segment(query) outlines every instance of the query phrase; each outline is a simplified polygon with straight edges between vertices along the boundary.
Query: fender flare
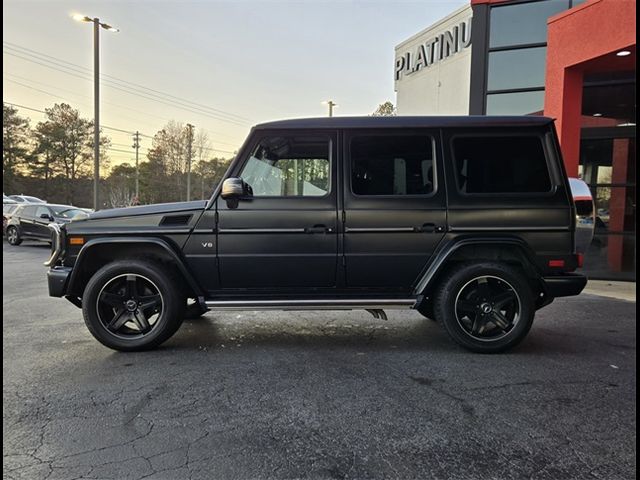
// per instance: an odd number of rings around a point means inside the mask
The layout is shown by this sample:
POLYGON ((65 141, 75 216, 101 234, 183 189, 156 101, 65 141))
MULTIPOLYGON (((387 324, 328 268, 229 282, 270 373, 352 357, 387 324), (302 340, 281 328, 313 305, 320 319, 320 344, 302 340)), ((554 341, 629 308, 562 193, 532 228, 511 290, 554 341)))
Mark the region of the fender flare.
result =
MULTIPOLYGON (((447 260, 457 251, 463 247, 470 246, 506 246, 515 247, 519 249, 534 268, 538 270, 535 260, 536 257, 534 252, 525 241, 518 237, 506 236, 468 237, 457 237, 445 243, 434 252, 433 259, 429 262, 429 266, 421 275, 413 290, 413 295, 422 295, 425 290, 430 286, 432 281, 436 276, 445 266, 447 260)), ((538 273, 541 278, 540 272, 538 273)))
POLYGON ((67 288, 67 292, 74 291, 75 284, 78 280, 80 268, 89 251, 94 247, 105 244, 123 245, 132 244, 154 244, 166 251, 198 298, 203 296, 203 292, 199 285, 189 270, 187 269, 183 260, 173 248, 165 241, 159 238, 137 237, 104 237, 90 240, 81 248, 71 273, 67 288))

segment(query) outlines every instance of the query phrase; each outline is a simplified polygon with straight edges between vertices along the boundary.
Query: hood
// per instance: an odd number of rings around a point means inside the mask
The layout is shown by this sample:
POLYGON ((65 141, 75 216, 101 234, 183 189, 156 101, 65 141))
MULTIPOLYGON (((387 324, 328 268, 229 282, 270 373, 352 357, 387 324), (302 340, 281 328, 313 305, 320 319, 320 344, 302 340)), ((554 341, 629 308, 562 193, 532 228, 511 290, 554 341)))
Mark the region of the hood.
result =
POLYGON ((197 200, 199 201, 180 202, 157 204, 119 208, 102 210, 95 212, 89 213, 86 219, 99 219, 121 217, 126 217, 143 215, 158 214, 194 210, 203 210, 206 206, 207 200, 197 200))

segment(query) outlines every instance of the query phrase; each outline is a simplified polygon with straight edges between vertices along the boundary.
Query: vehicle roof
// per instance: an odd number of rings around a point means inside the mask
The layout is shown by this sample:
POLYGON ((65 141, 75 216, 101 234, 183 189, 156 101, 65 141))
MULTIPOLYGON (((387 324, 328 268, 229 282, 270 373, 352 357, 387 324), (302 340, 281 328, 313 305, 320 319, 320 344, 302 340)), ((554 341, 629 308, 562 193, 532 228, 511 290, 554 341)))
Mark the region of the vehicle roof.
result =
POLYGON ((19 203, 18 205, 22 207, 38 207, 42 206, 58 208, 76 209, 81 210, 81 208, 69 205, 59 204, 43 203, 30 202, 28 203, 19 203))
POLYGON ((469 115, 465 116, 378 116, 334 117, 306 118, 271 121, 254 126, 255 130, 270 129, 310 129, 337 128, 341 129, 356 128, 420 128, 429 127, 433 128, 446 127, 482 127, 543 126, 553 122, 552 118, 541 116, 500 116, 469 115))

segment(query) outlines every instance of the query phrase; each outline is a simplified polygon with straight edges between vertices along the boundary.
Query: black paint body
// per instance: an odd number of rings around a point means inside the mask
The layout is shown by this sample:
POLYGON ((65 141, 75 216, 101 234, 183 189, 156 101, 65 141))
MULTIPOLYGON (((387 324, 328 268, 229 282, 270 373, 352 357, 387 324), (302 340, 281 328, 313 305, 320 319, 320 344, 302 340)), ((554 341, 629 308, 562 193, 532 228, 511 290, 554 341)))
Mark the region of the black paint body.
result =
POLYGON ((169 251, 192 287, 192 296, 207 300, 312 298, 422 298, 452 253, 464 242, 465 249, 479 244, 499 252, 503 248, 517 248, 528 271, 539 280, 540 292, 550 300, 557 294, 578 294, 584 279, 566 274, 575 268, 574 251, 575 212, 552 121, 543 117, 378 117, 309 119, 274 122, 255 126, 224 177, 238 176, 257 141, 265 135, 322 135, 331 138, 331 193, 322 197, 278 197, 246 198, 231 206, 219 196, 220 186, 209 201, 156 205, 98 212, 83 221, 74 221, 66 226, 66 237, 83 236, 83 248, 66 244, 65 253, 53 271, 58 285, 52 295, 80 298, 84 287, 82 273, 96 256, 109 260, 110 254, 104 249, 136 244, 126 252, 146 256, 146 240, 169 251), (553 186, 549 194, 504 194, 471 197, 458 192, 454 177, 451 141, 457 135, 538 134, 543 142, 553 186), (348 140, 354 134, 381 135, 406 132, 430 135, 434 140, 434 194, 427 196, 357 196, 351 191, 348 140), (545 291, 545 278, 551 275, 556 283, 573 282, 574 288, 545 291), (548 268, 548 259, 565 259, 565 268, 548 268))

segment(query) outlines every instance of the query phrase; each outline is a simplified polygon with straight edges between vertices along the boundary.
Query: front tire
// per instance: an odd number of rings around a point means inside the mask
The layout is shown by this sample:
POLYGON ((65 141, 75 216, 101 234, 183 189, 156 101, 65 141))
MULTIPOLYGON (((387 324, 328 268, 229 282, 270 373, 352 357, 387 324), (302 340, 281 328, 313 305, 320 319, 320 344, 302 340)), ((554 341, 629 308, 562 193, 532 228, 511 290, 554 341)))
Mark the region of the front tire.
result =
POLYGON ((453 269, 445 276, 436 293, 434 305, 435 316, 455 342, 471 351, 483 353, 496 353, 505 351, 520 343, 530 330, 535 314, 534 296, 526 277, 514 267, 506 264, 494 262, 482 262, 462 264, 453 269))
POLYGON ((9 226, 7 229, 7 240, 9 244, 13 246, 17 246, 21 244, 23 240, 22 239, 19 232, 18 228, 14 226, 9 226))
POLYGON ((184 311, 184 300, 172 279, 161 267, 153 263, 132 260, 114 262, 106 265, 92 276, 83 294, 82 307, 85 323, 93 336, 106 347, 122 351, 139 351, 155 348, 171 337, 181 325, 184 311))

